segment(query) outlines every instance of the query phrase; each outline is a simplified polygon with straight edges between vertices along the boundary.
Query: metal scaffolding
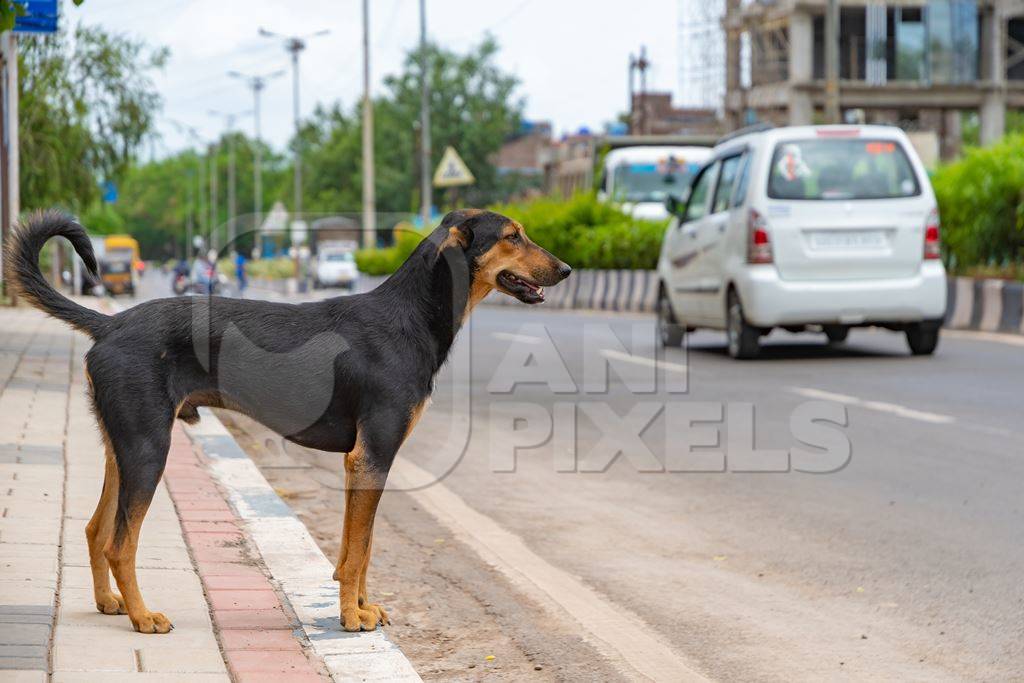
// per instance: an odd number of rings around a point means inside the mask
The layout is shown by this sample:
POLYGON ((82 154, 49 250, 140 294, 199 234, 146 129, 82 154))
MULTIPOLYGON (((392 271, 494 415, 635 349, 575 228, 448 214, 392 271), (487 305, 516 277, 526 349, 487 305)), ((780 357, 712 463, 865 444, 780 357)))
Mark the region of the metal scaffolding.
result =
POLYGON ((679 100, 684 107, 714 109, 722 112, 725 89, 725 38, 722 22, 725 11, 725 0, 678 0, 679 100))

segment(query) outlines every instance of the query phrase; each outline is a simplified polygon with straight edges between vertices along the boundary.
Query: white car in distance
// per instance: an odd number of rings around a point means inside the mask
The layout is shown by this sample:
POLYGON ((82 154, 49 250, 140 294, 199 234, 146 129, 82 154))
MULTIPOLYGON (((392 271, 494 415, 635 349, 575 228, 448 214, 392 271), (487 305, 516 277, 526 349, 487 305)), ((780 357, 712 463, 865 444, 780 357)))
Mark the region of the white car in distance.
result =
POLYGON ((314 277, 314 286, 318 288, 329 287, 342 287, 349 290, 353 290, 358 280, 359 274, 354 257, 355 244, 343 243, 335 244, 325 243, 318 246, 316 258, 314 277))
POLYGON ((729 354, 737 359, 757 356, 760 338, 775 328, 824 332, 831 343, 843 343, 851 327, 875 325, 904 332, 912 354, 931 354, 936 347, 946 304, 946 275, 940 256, 940 226, 936 200, 924 167, 903 131, 887 126, 810 126, 748 129, 724 138, 714 149, 713 159, 694 177, 686 202, 667 201, 668 209, 675 214, 666 231, 659 262, 658 320, 660 341, 666 346, 680 345, 685 332, 699 327, 726 330, 729 354))

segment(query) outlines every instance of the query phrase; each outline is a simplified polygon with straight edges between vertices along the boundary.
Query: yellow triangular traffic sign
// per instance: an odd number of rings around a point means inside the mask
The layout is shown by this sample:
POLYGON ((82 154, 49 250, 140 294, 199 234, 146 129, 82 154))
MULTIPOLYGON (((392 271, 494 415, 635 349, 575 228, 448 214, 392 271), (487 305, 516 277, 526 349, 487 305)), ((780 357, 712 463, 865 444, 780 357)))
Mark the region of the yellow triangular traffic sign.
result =
POLYGON ((452 146, 447 146, 433 177, 433 185, 440 188, 470 185, 475 182, 475 178, 464 162, 452 146))

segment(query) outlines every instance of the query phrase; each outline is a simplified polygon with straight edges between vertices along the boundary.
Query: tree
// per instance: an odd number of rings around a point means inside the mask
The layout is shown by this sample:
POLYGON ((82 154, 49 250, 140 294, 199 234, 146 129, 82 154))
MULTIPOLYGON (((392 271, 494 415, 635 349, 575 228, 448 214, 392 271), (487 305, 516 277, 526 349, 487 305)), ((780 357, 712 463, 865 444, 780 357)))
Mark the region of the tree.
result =
POLYGON ((94 27, 77 26, 71 37, 64 31, 23 41, 19 55, 19 117, 22 205, 27 208, 58 205, 77 212, 86 209, 98 198, 100 181, 120 182, 133 162, 139 146, 154 128, 154 119, 162 103, 148 72, 165 64, 168 54, 166 49, 150 50, 144 43, 94 27))
MULTIPOLYGON (((454 146, 478 179, 475 185, 462 193, 468 202, 482 204, 502 197, 502 185, 491 159, 510 134, 517 130, 524 102, 515 96, 518 79, 501 71, 493 62, 498 46, 490 36, 464 56, 431 44, 427 46, 431 69, 431 131, 433 143, 431 173, 447 145, 454 146)), ((377 205, 381 211, 414 212, 419 204, 418 124, 420 108, 420 52, 412 51, 407 56, 401 73, 384 78, 386 92, 374 100, 377 205)), ((302 130, 305 168, 304 205, 313 212, 358 212, 361 208, 361 106, 347 112, 337 104, 328 109, 318 108, 302 130)))
MULTIPOLYGON (((122 222, 121 231, 132 233, 139 241, 144 258, 167 258, 184 254, 185 226, 191 214, 195 235, 203 234, 208 225, 209 187, 209 158, 190 149, 171 156, 133 167, 125 174, 116 208, 122 222)), ((252 246, 251 230, 254 195, 253 180, 254 142, 238 131, 230 134, 236 150, 237 208, 239 215, 237 231, 241 238, 238 248, 247 252, 252 246)), ((290 172, 281 155, 263 147, 263 212, 267 212, 274 202, 285 197, 290 197, 290 172)), ((217 192, 217 243, 223 246, 227 235, 226 224, 229 219, 227 202, 228 134, 217 141, 214 167, 218 175, 217 192)), ((92 210, 84 217, 90 230, 94 230, 93 219, 101 233, 105 225, 113 224, 101 213, 92 210)))
MULTIPOLYGON (((499 179, 492 159, 506 139, 518 129, 525 101, 514 94, 520 82, 515 76, 503 72, 493 61, 499 47, 493 37, 487 35, 480 44, 463 56, 432 44, 427 46, 431 77, 431 101, 432 170, 438 164, 446 146, 454 146, 476 177, 476 184, 463 193, 469 203, 482 204, 498 199, 499 179)), ((407 138, 412 142, 413 122, 418 119, 420 107, 420 54, 419 50, 408 53, 402 74, 385 78, 385 84, 390 92, 383 107, 382 118, 391 113, 399 130, 404 126, 407 138)), ((390 161, 395 164, 402 163, 411 168, 412 156, 397 159, 392 156, 390 161)), ((382 136, 388 122, 386 118, 382 122, 382 136)), ((410 144, 409 153, 414 154, 415 147, 410 144)))

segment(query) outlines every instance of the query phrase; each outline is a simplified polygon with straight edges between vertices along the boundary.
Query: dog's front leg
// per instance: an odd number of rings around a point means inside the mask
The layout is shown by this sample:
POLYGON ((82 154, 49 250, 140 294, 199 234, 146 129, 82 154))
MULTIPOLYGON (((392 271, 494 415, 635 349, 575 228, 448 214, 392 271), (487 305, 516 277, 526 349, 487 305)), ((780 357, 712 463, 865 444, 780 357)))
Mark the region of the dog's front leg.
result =
POLYGON ((342 624, 346 631, 374 630, 379 622, 387 623, 387 613, 377 606, 368 603, 366 597, 365 577, 370 555, 374 517, 387 477, 387 471, 374 463, 374 459, 369 457, 365 445, 361 442, 345 457, 346 479, 346 500, 341 551, 334 578, 340 582, 340 608, 342 624))

